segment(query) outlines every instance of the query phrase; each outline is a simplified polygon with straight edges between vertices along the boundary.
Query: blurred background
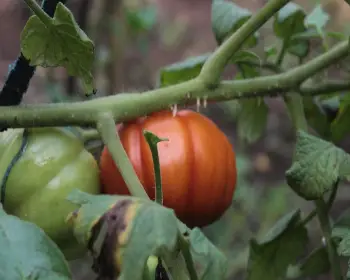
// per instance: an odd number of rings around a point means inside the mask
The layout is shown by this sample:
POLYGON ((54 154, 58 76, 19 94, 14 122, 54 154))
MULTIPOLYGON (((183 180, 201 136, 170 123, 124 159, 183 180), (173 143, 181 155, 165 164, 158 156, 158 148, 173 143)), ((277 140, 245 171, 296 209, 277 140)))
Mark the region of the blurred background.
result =
MULTIPOLYGON (((94 71, 98 96, 151 89, 155 86, 160 68, 184 59, 190 56, 203 54, 215 50, 216 44, 211 27, 211 0, 69 0, 67 5, 72 11, 81 27, 95 43, 96 51, 96 59, 94 71)), ((278 219, 291 210, 299 208, 306 212, 312 210, 313 205, 300 199, 285 185, 284 172, 290 166, 294 143, 294 133, 283 104, 280 99, 272 99, 268 101, 270 110, 266 129, 261 139, 254 144, 248 145, 237 139, 235 116, 235 108, 230 102, 211 104, 206 108, 200 108, 201 112, 213 119, 226 133, 236 150, 239 180, 232 206, 220 220, 203 230, 210 240, 220 248, 228 256, 230 263, 228 279, 240 279, 244 278, 250 238, 263 236, 278 219)), ((38 68, 24 99, 23 103, 39 103, 81 100, 85 97, 81 87, 76 79, 67 76, 64 69, 50 69, 38 68)), ((19 52, 20 40, 20 33, 30 15, 30 11, 22 0, 0 0, 0 86, 2 86, 7 74, 9 64, 15 60, 19 52)), ((327 29, 343 32, 349 30, 350 8, 343 0, 328 0, 322 2, 330 17, 327 29)), ((341 185, 332 215, 337 215, 346 208, 350 198, 350 193, 341 185)), ((81 261, 72 265, 76 279, 90 279, 89 262, 81 261)), ((274 41, 271 25, 267 24, 261 31, 257 52, 274 41)), ((254 12, 261 8, 268 1, 262 0, 236 0, 235 3, 254 12)), ((313 221, 309 227, 313 245, 322 244, 317 222, 313 221)), ((294 1, 303 7, 309 12, 317 1, 301 1, 294 1)), ((350 141, 345 141, 342 145, 345 150, 350 151, 350 141)), ((330 279, 326 274, 323 279, 330 279)))

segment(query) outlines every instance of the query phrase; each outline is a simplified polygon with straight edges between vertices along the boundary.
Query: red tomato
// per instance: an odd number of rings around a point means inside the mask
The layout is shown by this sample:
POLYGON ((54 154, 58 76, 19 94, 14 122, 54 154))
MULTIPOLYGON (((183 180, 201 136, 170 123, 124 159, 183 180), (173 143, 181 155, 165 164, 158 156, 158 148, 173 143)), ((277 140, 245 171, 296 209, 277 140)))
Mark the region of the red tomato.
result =
MULTIPOLYGON (((174 209, 177 217, 189 227, 200 227, 208 225, 218 219, 227 209, 231 204, 236 184, 237 175, 235 153, 231 144, 225 135, 210 119, 199 113, 188 110, 181 110, 174 117, 171 111, 163 111, 152 114, 146 118, 141 118, 133 122, 117 126, 123 146, 140 180, 151 199, 155 199, 155 183, 152 156, 148 145, 143 135, 143 130, 150 131, 159 137, 168 139, 168 141, 158 143, 158 147, 163 189, 164 206, 174 209)), ((109 194, 129 195, 130 194, 120 173, 115 165, 107 147, 103 148, 100 160, 100 175, 103 192, 109 194)))

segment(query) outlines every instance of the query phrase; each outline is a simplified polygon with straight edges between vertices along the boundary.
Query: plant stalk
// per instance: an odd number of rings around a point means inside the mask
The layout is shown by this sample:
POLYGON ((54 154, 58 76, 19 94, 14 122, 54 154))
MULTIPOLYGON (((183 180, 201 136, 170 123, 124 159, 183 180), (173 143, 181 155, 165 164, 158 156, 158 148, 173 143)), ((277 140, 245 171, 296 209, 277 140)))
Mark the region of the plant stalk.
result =
POLYGON ((333 277, 334 280, 342 280, 343 278, 341 273, 340 260, 333 243, 331 237, 331 233, 332 229, 330 225, 330 222, 328 214, 328 208, 326 204, 323 199, 318 199, 320 200, 315 201, 317 213, 322 231, 325 239, 327 248, 328 256, 333 277))
POLYGON ((51 17, 43 10, 35 0, 24 0, 25 2, 36 16, 47 26, 51 26, 53 21, 51 17))
POLYGON ((97 128, 105 145, 107 146, 110 153, 128 188, 132 196, 149 199, 147 194, 138 178, 130 161, 124 149, 118 134, 116 131, 115 123, 113 117, 111 113, 103 113, 98 116, 97 128))

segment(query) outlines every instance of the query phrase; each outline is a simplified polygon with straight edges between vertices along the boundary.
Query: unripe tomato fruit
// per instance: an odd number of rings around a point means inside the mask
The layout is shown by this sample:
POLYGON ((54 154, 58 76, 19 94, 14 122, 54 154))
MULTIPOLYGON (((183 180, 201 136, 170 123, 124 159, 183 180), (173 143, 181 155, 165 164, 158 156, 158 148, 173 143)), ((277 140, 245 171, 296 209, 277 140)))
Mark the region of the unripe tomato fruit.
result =
MULTIPOLYGON (((126 124, 117 125, 122 144, 133 166, 136 173, 150 198, 155 199, 155 182, 152 156, 148 145, 143 135, 143 130, 147 130, 162 138, 167 138, 168 141, 160 142, 158 146, 163 192, 164 206, 173 209, 180 220, 190 227, 201 227, 210 224, 219 218, 230 206, 235 188, 237 175, 235 153, 231 144, 225 135, 210 119, 199 113, 189 110, 181 110, 174 117, 171 111, 162 111, 126 124)), ((100 157, 100 173, 102 192, 109 194, 130 195, 129 191, 108 150, 105 146, 100 157)))
MULTIPOLYGON (((85 149, 82 141, 75 134, 60 128, 36 128, 28 130, 28 140, 26 148, 10 171, 5 187, 4 206, 5 211, 22 219, 33 223, 42 228, 49 237, 55 241, 68 259, 74 259, 80 257, 86 249, 79 245, 74 237, 72 225, 66 222, 67 215, 78 207, 66 199, 69 193, 76 188, 89 193, 96 194, 100 191, 99 172, 98 165, 93 156, 85 149)), ((19 150, 23 138, 22 129, 10 129, 0 134, 0 173, 1 179, 5 176, 5 172, 14 156, 19 150)))

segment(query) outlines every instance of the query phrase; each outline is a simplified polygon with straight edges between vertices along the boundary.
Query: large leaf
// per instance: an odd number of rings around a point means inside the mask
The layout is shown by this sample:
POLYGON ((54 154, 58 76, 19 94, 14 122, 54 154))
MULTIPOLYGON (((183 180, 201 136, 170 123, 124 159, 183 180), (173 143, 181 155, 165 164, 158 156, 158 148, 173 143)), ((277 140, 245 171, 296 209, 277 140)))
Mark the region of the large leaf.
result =
POLYGON ((201 70, 203 65, 208 58, 212 53, 208 53, 200 56, 192 57, 180 62, 172 64, 168 66, 161 69, 159 76, 159 86, 162 87, 171 85, 187 81, 193 78, 197 77, 201 70))
POLYGON ((224 279, 226 275, 228 262, 224 254, 209 241, 205 236, 198 228, 194 228, 191 232, 189 237, 189 241, 191 245, 191 252, 193 256, 194 261, 199 272, 199 279, 204 280, 220 279, 224 279))
POLYGON ((69 9, 59 2, 55 11, 54 17, 50 20, 50 24, 44 23, 35 15, 30 17, 21 34, 21 50, 24 56, 30 60, 31 65, 39 65, 45 67, 56 67, 60 66, 65 67, 70 75, 82 77, 84 84, 85 91, 88 95, 94 92, 93 79, 91 71, 93 66, 94 56, 94 47, 93 43, 79 27, 75 20, 73 15, 69 9))
POLYGON ((5 279, 18 280, 22 279, 51 280, 67 280, 71 279, 71 274, 67 263, 62 253, 57 246, 40 228, 33 224, 22 220, 14 216, 6 214, 0 206, 0 279, 5 279))
POLYGON ((266 127, 267 120, 268 114, 268 108, 264 100, 259 98, 253 98, 255 99, 244 100, 240 102, 241 107, 240 112, 238 118, 238 134, 240 138, 248 143, 253 143, 257 141, 262 135, 266 127))
POLYGON ((308 54, 309 50, 309 42, 298 38, 293 38, 293 34, 294 35, 305 32, 306 28, 304 24, 304 20, 306 16, 306 14, 302 8, 298 5, 294 3, 290 2, 281 9, 275 14, 273 26, 274 32, 277 36, 283 40, 286 45, 288 52, 299 57, 304 57, 308 54))
POLYGON ((94 270, 102 277, 106 277, 106 279, 113 279, 118 276, 120 280, 127 279, 142 280, 146 264, 148 259, 151 255, 155 255, 167 258, 171 257, 177 248, 177 244, 179 231, 176 217, 173 211, 158 204, 152 201, 144 200, 128 196, 91 195, 77 191, 70 195, 69 200, 80 205, 79 210, 71 215, 70 220, 74 223, 76 236, 82 242, 88 246, 94 257, 94 270))
POLYGON ((315 277, 325 273, 329 272, 330 268, 330 263, 328 257, 328 253, 326 247, 322 246, 317 248, 311 252, 309 256, 305 259, 300 267, 300 271, 302 276, 305 277, 315 277))
POLYGON ((333 144, 320 138, 311 135, 303 131, 298 131, 294 161, 292 165, 286 173, 287 182, 294 191, 307 200, 311 200, 320 198, 327 192, 333 189, 334 185, 339 179, 343 179, 350 174, 350 156, 344 151, 337 147, 333 144))
MULTIPOLYGON (((216 40, 219 45, 232 34, 240 28, 252 15, 250 11, 244 8, 239 7, 239 6, 232 2, 222 1, 213 1, 212 4, 211 17, 212 27, 216 40)), ((245 41, 244 46, 248 47, 252 47, 257 44, 258 32, 251 36, 245 41)))
POLYGON ((297 260, 303 253, 308 240, 307 231, 305 227, 300 224, 301 219, 300 215, 300 211, 293 211, 279 220, 266 236, 264 239, 259 242, 253 239, 250 244, 250 249, 247 280, 271 280, 284 279, 289 265, 295 264, 297 260))
MULTIPOLYGON (((343 257, 350 258, 350 227, 346 226, 335 226, 332 231, 332 235, 333 239, 337 241, 337 251, 338 255, 343 257)), ((348 264, 347 279, 350 279, 350 260, 349 258, 348 264)))

